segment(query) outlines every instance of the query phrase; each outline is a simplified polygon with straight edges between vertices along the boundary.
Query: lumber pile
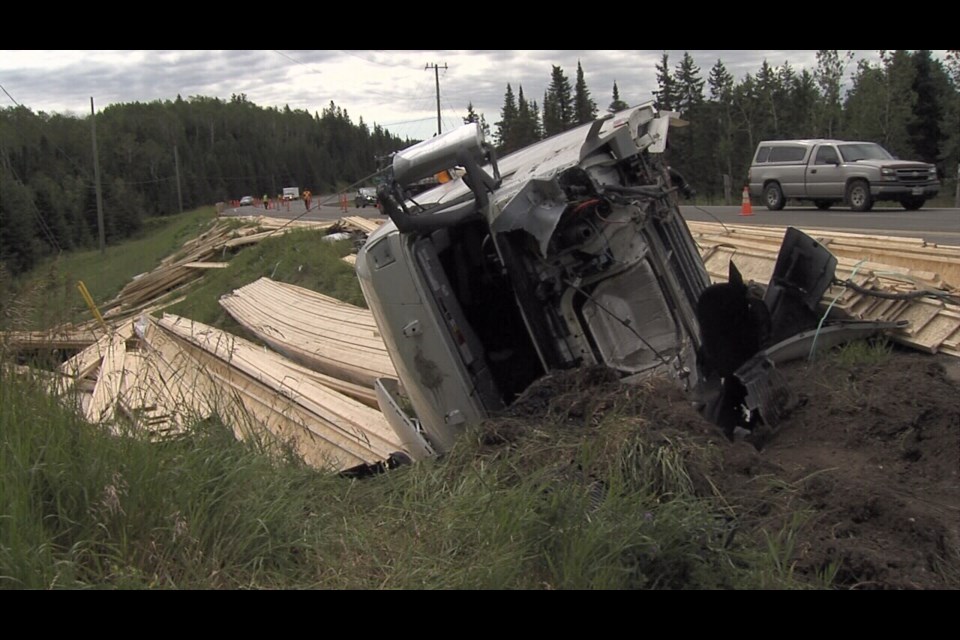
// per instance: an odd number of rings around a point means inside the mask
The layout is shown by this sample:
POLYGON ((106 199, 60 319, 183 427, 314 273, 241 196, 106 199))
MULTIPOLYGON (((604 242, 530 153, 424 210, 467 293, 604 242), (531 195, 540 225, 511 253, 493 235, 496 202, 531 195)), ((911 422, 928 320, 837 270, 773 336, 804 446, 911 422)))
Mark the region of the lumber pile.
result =
POLYGON ((126 423, 153 437, 167 437, 182 432, 187 424, 216 415, 240 438, 268 437, 292 447, 304 461, 318 468, 341 471, 363 464, 375 464, 406 448, 380 411, 334 388, 340 382, 303 367, 266 348, 219 329, 176 316, 164 315, 160 320, 144 316, 112 330, 62 366, 54 386, 57 393, 70 399, 89 422, 119 425, 126 423))
MULTIPOLYGON (((853 234, 829 234, 821 230, 805 231, 834 253, 838 260, 836 277, 841 280, 850 280, 861 287, 879 292, 911 294, 918 291, 958 294, 960 289, 944 276, 945 272, 960 281, 960 274, 952 276, 960 260, 960 247, 925 246, 922 240, 866 236, 860 237, 853 234)), ((856 292, 852 289, 835 285, 827 289, 820 306, 833 318, 886 321, 908 320, 910 325, 889 333, 896 342, 928 352, 960 356, 960 306, 948 300, 927 297, 893 300, 856 292)), ((729 261, 733 260, 745 279, 766 285, 772 275, 785 229, 777 229, 689 222, 689 226, 698 245, 712 282, 726 281, 729 261)))
POLYGON ((223 331, 176 316, 166 315, 155 324, 176 341, 194 362, 190 373, 197 378, 205 377, 219 389, 219 396, 228 397, 237 404, 235 415, 244 417, 233 422, 238 437, 247 437, 250 430, 263 429, 293 446, 309 465, 341 471, 362 464, 372 464, 386 460, 391 454, 405 449, 397 435, 380 412, 320 383, 315 373, 265 348, 223 331))

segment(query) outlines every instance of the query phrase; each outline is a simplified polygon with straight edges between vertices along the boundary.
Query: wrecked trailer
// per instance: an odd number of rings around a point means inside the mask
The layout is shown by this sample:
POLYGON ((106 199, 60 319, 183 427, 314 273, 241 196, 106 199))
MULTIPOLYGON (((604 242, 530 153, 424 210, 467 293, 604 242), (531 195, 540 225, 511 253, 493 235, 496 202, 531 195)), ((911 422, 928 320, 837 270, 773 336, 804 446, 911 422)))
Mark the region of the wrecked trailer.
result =
MULTIPOLYGON (((658 111, 651 102, 596 120, 498 159, 476 122, 394 154, 389 179, 378 187, 378 200, 391 220, 369 236, 356 259, 360 285, 396 368, 399 381, 377 380, 380 406, 416 458, 448 450, 465 427, 508 407, 529 385, 552 370, 601 365, 617 372, 626 382, 654 375, 671 377, 687 391, 704 414, 731 435, 737 427, 752 428, 768 416, 773 424, 789 404, 789 391, 779 387, 774 365, 784 352, 770 346, 816 327, 816 303, 832 279, 836 260, 813 240, 794 229, 785 242, 775 278, 764 294, 738 281, 712 285, 695 243, 679 211, 676 181, 664 157, 670 124, 682 124, 673 113, 658 111), (462 177, 415 196, 406 187, 453 166, 463 168, 462 177)), ((859 335, 877 328, 873 325, 835 335, 859 335)))

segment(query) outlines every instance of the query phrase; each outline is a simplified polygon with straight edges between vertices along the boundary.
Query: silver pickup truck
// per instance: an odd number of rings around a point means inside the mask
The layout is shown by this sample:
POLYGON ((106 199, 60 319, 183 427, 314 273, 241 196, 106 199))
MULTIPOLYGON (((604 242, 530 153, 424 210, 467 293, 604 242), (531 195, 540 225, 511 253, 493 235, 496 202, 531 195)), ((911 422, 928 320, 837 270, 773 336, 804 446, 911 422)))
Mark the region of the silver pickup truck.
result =
POLYGON ((939 192, 940 186, 935 166, 927 163, 899 160, 877 143, 819 139, 806 140, 766 141, 759 144, 748 174, 750 196, 759 198, 771 210, 782 210, 789 199, 811 202, 824 211, 835 204, 845 204, 855 211, 869 211, 876 201, 897 201, 907 210, 916 210, 939 192))

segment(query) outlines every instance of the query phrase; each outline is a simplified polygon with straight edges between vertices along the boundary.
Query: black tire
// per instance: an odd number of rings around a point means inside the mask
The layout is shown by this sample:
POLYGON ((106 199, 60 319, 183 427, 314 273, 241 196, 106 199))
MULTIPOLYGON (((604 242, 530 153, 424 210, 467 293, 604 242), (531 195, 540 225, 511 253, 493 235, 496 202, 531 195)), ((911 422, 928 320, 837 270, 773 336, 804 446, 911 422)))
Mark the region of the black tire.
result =
POLYGON ((819 200, 814 202, 815 206, 819 210, 825 211, 830 209, 832 205, 832 201, 826 200, 819 200))
POLYGON ((779 184, 775 182, 771 182, 764 187, 763 194, 763 200, 768 209, 772 211, 778 211, 784 208, 786 200, 779 184))
POLYGON ((873 201, 868 183, 862 180, 855 180, 848 185, 846 195, 847 202, 853 211, 860 212, 870 211, 873 205, 873 201))
POLYGON ((925 198, 921 197, 911 197, 909 198, 905 198, 901 203, 904 209, 908 211, 913 211, 918 210, 922 207, 926 200, 925 198))

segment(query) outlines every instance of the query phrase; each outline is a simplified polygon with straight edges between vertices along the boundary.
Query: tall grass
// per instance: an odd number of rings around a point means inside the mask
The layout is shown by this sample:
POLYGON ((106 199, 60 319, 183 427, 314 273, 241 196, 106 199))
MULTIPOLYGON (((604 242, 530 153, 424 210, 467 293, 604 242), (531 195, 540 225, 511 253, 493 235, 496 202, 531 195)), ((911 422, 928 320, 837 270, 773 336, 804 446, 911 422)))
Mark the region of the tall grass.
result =
POLYGON ((466 436, 451 454, 362 480, 343 478, 305 467, 289 455, 279 456, 261 442, 239 442, 216 420, 198 421, 184 437, 157 444, 132 431, 119 436, 83 422, 47 394, 40 379, 0 372, 0 463, 0 585, 10 588, 204 588, 485 589, 767 588, 803 586, 784 567, 784 546, 732 537, 735 521, 715 496, 696 494, 674 441, 648 439, 641 421, 624 417, 585 431, 525 437, 507 447, 493 450, 477 437, 466 436))

